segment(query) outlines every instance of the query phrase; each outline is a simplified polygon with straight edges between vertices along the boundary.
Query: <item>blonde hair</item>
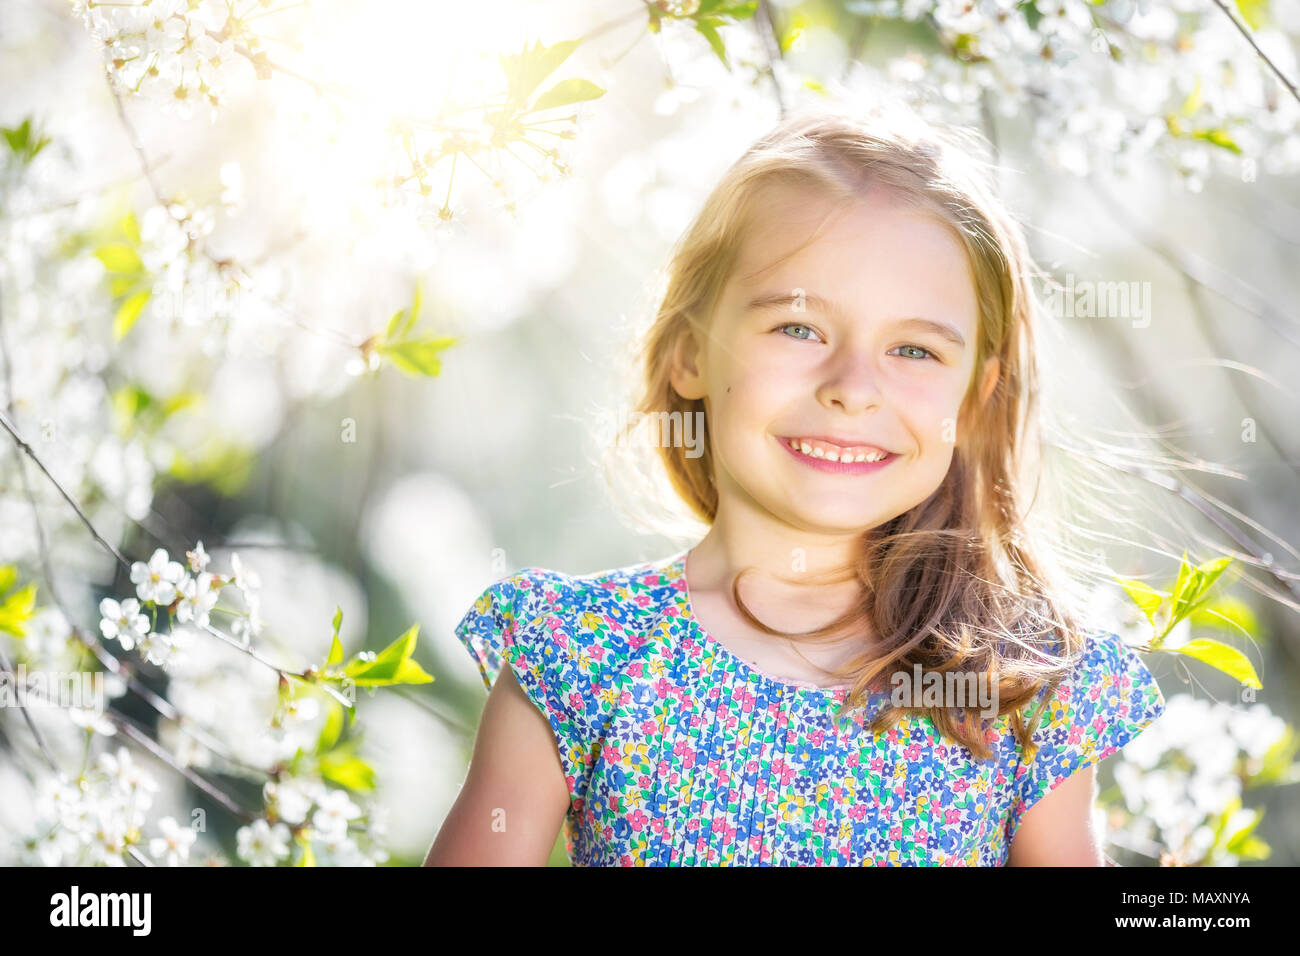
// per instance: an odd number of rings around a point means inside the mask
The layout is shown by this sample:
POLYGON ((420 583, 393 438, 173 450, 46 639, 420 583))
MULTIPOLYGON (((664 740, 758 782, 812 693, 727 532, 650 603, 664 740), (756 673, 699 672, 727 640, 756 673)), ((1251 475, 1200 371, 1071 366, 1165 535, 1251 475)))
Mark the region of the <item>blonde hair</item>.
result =
MULTIPOLYGON (((851 570, 863 587, 861 600, 827 626, 795 635, 775 630, 757 619, 739 598, 740 573, 731 584, 736 605, 752 624, 767 633, 812 640, 850 631, 877 635, 873 646, 833 673, 851 684, 844 708, 862 704, 880 674, 893 670, 978 673, 996 681, 1000 716, 1011 713, 1014 732, 1032 757, 1031 736, 1045 708, 1027 726, 1021 709, 1047 685, 1051 694, 1084 647, 1081 580, 1064 572, 1065 539, 1029 520, 1041 477, 1038 341, 1044 317, 1032 283, 1044 275, 1032 261, 1022 229, 994 194, 978 134, 958 128, 935 128, 910 111, 884 107, 858 115, 820 106, 790 115, 754 144, 726 171, 672 251, 662 300, 638 347, 641 370, 636 410, 649 420, 665 414, 704 421, 704 452, 692 458, 679 443, 657 442, 655 453, 672 490, 704 526, 714 521, 718 503, 705 402, 681 397, 669 382, 674 349, 681 336, 694 334, 706 342, 708 323, 770 186, 814 187, 832 199, 832 209, 862 199, 869 189, 883 188, 891 198, 932 214, 960 239, 971 265, 979 311, 975 371, 961 409, 963 433, 943 483, 921 503, 863 535, 863 548, 851 570), (1000 366, 996 386, 982 403, 978 391, 983 372, 994 357, 1000 366)), ((967 708, 959 721, 949 707, 886 707, 871 722, 873 732, 892 726, 907 709, 926 713, 943 735, 988 760, 991 730, 967 708)))

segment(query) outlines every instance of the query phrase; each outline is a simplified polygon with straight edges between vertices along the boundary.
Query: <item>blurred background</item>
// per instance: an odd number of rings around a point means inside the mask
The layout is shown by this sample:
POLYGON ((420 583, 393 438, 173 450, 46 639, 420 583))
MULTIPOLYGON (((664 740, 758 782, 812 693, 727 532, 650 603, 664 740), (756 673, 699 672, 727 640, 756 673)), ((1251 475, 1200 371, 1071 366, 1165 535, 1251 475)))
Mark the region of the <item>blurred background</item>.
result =
MULTIPOLYGON (((1172 643, 1214 635, 1248 657, 1264 687, 1243 699, 1241 682, 1179 655, 1148 655, 1171 713, 1103 769, 1103 802, 1121 863, 1292 864, 1300 857, 1292 726, 1299 670, 1297 404, 1300 123, 1300 3, 864 2, 381 2, 96 4, 13 0, 0 8, 0 121, 5 133, 0 331, 6 419, 28 447, 0 453, 0 564, 14 569, 0 613, 6 666, 108 672, 109 726, 78 723, 49 708, 0 709, 0 782, 7 863, 140 862, 126 847, 133 824, 146 835, 139 854, 163 862, 148 842, 203 810, 207 821, 183 862, 420 863, 463 780, 485 687, 452 629, 486 585, 525 566, 586 573, 667 556, 702 530, 605 480, 601 430, 628 400, 630 343, 653 314, 669 252, 723 171, 790 108, 822 101, 866 107, 886 98, 982 131, 999 166, 997 184, 1057 288, 1043 390, 1066 429, 1091 427, 1116 442, 1146 430, 1201 467, 1177 485, 1136 478, 1118 505, 1139 524, 1095 522, 1096 543, 1120 574, 1170 591, 1185 541, 1200 542, 1193 561, 1233 555, 1209 612, 1181 624, 1172 643), (162 549, 178 564, 239 577, 210 618, 233 642, 178 629, 174 658, 152 663, 103 633, 104 600, 137 596, 131 567, 162 549), (325 661, 334 632, 346 657, 383 649, 418 625, 413 658, 433 678, 357 693, 358 721, 339 734, 336 703, 286 705, 272 661, 293 672, 325 661), (345 791, 365 836, 277 849, 273 828, 253 828, 264 806, 330 807, 322 787, 345 791), (149 794, 138 820, 105 795, 83 818, 59 810, 58 787, 83 768, 149 794), (1072 298, 1088 283, 1132 293, 1118 310, 1072 298), (85 819, 114 820, 122 838, 101 836, 85 819), (212 563, 186 561, 200 540, 212 563), (119 746, 147 780, 122 769, 119 746)), ((1097 597, 1136 640, 1146 623, 1118 587, 1097 597)))

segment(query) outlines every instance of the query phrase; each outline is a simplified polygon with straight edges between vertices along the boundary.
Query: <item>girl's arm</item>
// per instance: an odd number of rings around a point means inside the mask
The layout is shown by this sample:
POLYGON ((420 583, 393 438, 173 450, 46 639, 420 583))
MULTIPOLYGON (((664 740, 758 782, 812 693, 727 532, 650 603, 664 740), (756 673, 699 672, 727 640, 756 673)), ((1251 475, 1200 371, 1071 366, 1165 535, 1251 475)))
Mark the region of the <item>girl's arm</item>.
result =
POLYGON ((1016 830, 1007 860, 1008 866, 1105 866, 1099 839, 1094 832, 1093 813, 1096 786, 1095 779, 1096 762, 1093 762, 1075 772, 1042 797, 1023 814, 1016 830))
POLYGON ((519 686, 510 666, 504 666, 492 687, 480 721, 468 775, 427 856, 424 865, 546 865, 571 801, 553 731, 547 720, 519 686))

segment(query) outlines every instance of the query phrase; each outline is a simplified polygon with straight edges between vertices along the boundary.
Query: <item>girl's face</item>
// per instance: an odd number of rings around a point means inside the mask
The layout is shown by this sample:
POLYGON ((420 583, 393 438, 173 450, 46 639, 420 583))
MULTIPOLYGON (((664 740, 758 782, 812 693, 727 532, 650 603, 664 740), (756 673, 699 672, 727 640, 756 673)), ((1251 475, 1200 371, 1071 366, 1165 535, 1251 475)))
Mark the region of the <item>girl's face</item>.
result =
MULTIPOLYGON (((692 339, 680 343, 671 382, 684 398, 703 398, 709 418, 721 514, 732 507, 763 512, 800 531, 836 536, 867 531, 918 505, 942 484, 963 428, 958 413, 973 378, 978 318, 976 292, 965 249, 946 226, 876 190, 857 205, 836 209, 816 191, 783 187, 771 190, 709 323, 708 339, 700 350, 692 339), (880 463, 832 463, 832 458, 856 459, 879 451, 890 453, 880 463), (792 254, 830 213, 836 214, 818 238, 792 254)), ((996 381, 996 359, 990 361, 980 391, 985 398, 996 381)))

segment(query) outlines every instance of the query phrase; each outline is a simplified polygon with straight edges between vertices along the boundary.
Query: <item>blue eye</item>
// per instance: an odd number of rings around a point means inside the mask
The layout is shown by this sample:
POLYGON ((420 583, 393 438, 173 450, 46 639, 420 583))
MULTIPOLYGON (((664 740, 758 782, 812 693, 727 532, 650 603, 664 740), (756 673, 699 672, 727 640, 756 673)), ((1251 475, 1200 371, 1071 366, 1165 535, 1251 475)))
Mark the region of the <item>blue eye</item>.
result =
MULTIPOLYGON (((778 330, 783 331, 790 329, 803 329, 811 335, 817 335, 809 326, 800 324, 790 324, 778 327, 778 330)), ((809 340, 808 336, 800 335, 791 335, 788 337, 804 340, 809 340)))
POLYGON ((922 355, 917 357, 923 359, 926 357, 937 358, 937 356, 929 350, 922 347, 911 345, 903 345, 903 346, 896 347, 900 349, 913 349, 926 354, 922 355))

